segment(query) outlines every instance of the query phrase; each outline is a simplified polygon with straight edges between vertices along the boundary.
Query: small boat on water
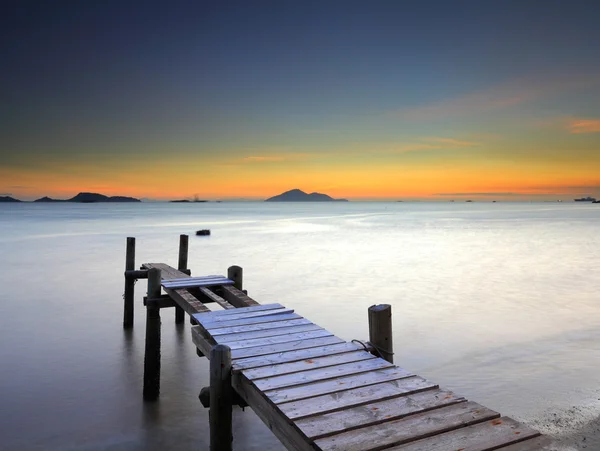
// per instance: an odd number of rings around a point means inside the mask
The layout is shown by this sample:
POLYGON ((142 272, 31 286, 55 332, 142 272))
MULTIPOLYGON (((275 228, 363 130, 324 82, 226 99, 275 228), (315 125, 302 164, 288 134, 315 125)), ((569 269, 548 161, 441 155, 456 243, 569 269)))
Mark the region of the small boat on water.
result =
POLYGON ((592 197, 588 196, 583 198, 574 199, 575 202, 592 202, 592 203, 596 202, 596 199, 592 197))
POLYGON ((209 236, 211 234, 210 230, 206 229, 204 229, 196 231, 196 235, 199 236, 209 236))

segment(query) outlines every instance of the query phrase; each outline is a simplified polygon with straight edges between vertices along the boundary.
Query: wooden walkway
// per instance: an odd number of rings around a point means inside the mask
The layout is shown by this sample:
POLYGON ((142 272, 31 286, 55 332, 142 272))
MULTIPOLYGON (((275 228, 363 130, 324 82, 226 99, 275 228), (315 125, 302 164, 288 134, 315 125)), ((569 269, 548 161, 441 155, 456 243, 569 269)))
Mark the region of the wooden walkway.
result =
POLYGON ((215 344, 225 344, 232 350, 232 386, 289 450, 313 451, 318 450, 357 451, 383 450, 476 451, 492 450, 515 451, 542 450, 547 442, 538 432, 483 406, 459 396, 369 353, 359 344, 345 341, 280 304, 269 304, 221 311, 197 313, 192 315, 199 324, 191 329, 194 343, 207 357, 215 344))

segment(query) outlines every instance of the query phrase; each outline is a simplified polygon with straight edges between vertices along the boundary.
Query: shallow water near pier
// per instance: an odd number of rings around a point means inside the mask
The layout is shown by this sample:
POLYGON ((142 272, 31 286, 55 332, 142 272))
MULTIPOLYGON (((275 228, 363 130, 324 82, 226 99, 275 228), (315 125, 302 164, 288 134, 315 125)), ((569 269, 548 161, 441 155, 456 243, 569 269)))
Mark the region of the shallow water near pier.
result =
MULTIPOLYGON (((344 339, 367 338, 367 307, 377 303, 393 304, 395 363, 466 397, 553 434, 577 448, 584 432, 589 449, 600 449, 596 422, 600 412, 600 206, 580 203, 365 203, 283 204, 223 203, 61 204, 0 204, 0 400, 0 450, 208 450, 208 415, 196 395, 208 382, 208 362, 196 356, 188 324, 174 325, 174 311, 162 310, 162 373, 160 401, 151 404, 142 402, 145 280, 136 283, 136 316, 133 331, 122 330, 125 245, 127 235, 137 238, 136 265, 147 262, 177 263, 179 233, 190 234, 189 266, 194 275, 225 274, 230 264, 244 267, 244 286, 259 303, 281 302, 344 339), (195 229, 211 228, 211 237, 193 237, 195 229)), ((234 449, 244 451, 285 449, 252 411, 234 409, 234 449)))

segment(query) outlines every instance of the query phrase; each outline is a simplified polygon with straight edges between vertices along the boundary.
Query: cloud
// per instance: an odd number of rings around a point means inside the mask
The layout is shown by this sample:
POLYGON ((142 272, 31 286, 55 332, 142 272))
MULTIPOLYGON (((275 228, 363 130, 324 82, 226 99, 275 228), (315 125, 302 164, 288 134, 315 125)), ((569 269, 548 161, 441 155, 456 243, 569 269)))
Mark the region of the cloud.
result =
POLYGON ((503 109, 537 100, 558 93, 571 90, 580 89, 600 84, 600 76, 594 75, 547 78, 531 78, 495 86, 483 90, 470 93, 457 97, 438 101, 430 104, 408 108, 404 108, 391 112, 390 114, 401 119, 410 120, 427 120, 455 116, 465 116, 503 109))
POLYGON ((567 127, 570 133, 573 134, 596 133, 600 133, 600 119, 570 119, 567 123, 567 127))

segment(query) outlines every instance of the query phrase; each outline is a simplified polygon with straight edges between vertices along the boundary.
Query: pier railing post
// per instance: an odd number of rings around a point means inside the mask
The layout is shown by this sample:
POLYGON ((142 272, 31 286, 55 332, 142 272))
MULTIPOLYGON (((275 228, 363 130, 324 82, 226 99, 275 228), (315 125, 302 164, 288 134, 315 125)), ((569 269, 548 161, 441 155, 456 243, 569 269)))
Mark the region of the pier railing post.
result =
MULTIPOLYGON (((160 308, 153 304, 149 304, 146 309, 146 334, 144 364, 144 379, 143 396, 144 400, 155 400, 159 397, 160 387, 161 345, 161 331, 160 308)), ((157 268, 151 268, 148 274, 148 298, 156 298, 160 296, 161 292, 161 271, 157 268)))
POLYGON ((393 346, 392 323, 391 305, 384 304, 370 306, 368 310, 369 332, 369 340, 381 356, 382 358, 391 363, 393 363, 393 346))
POLYGON ((228 279, 232 280, 234 283, 234 287, 241 291, 242 289, 243 291, 243 270, 241 267, 237 266, 232 266, 228 268, 228 279))
MULTIPOLYGON (((187 270, 188 260, 188 235, 182 234, 180 237, 179 248, 178 269, 181 271, 187 270)), ((175 324, 183 323, 185 318, 185 312, 179 305, 175 305, 175 324)))
MULTIPOLYGON (((123 328, 129 328, 133 327, 134 321, 134 287, 136 279, 125 276, 124 303, 123 328)), ((128 237, 127 240, 125 269, 126 271, 135 269, 135 237, 128 237)))
POLYGON ((210 413, 209 417, 210 427, 210 451, 232 451, 232 410, 233 390, 231 384, 231 350, 227 345, 218 344, 211 349, 210 354, 210 413))

